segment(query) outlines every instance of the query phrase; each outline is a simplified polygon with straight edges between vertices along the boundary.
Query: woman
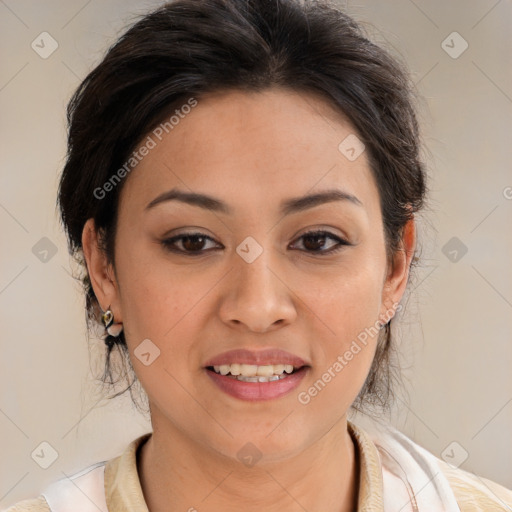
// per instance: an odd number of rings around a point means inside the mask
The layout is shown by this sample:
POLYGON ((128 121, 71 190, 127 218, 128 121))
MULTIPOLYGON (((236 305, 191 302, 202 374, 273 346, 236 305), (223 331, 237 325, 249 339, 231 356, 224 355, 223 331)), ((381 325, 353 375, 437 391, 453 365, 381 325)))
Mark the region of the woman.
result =
POLYGON ((69 106, 69 152, 59 189, 59 203, 71 251, 86 264, 85 289, 90 320, 104 322, 108 376, 111 355, 118 351, 125 356, 148 397, 153 432, 135 439, 120 457, 96 464, 47 488, 39 498, 18 503, 8 511, 163 511, 194 510, 451 511, 510 510, 512 491, 446 464, 392 428, 371 434, 346 419, 349 411, 389 401, 392 366, 390 325, 406 289, 416 248, 415 215, 425 203, 426 181, 410 84, 405 71, 384 51, 367 40, 353 20, 328 3, 285 0, 177 0, 151 13, 127 31, 79 87, 69 106))

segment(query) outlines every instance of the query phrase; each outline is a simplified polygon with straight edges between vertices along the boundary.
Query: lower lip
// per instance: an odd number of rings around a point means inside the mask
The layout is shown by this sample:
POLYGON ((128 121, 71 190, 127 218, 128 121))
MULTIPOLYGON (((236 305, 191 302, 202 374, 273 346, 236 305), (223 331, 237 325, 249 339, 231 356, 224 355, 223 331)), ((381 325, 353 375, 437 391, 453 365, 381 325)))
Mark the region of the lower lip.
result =
POLYGON ((250 401, 256 401, 269 400, 279 398, 289 393, 297 387, 305 375, 308 368, 304 367, 282 379, 263 383, 259 382, 253 383, 240 381, 236 379, 218 374, 209 370, 205 370, 209 376, 218 387, 227 394, 240 399, 250 401))

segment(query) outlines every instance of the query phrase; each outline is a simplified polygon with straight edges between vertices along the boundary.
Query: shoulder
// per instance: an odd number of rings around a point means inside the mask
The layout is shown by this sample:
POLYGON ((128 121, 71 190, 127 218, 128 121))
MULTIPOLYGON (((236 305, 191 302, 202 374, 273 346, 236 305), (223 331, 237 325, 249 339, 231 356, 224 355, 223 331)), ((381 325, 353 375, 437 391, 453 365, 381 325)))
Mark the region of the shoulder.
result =
MULTIPOLYGON (((396 480, 401 479, 414 494, 418 504, 424 503, 426 510, 455 510, 463 512, 512 512, 512 491, 497 483, 474 474, 452 466, 424 448, 390 425, 371 426, 367 434, 379 453, 379 467, 383 482, 384 497, 396 494, 396 480), (438 503, 438 507, 432 507, 432 503, 438 503), (433 483, 425 486, 425 481, 433 483)), ((360 435, 365 432, 358 428, 360 435)))
POLYGON ((101 462, 90 466, 75 474, 59 479, 49 484, 37 498, 23 500, 2 511, 3 512, 39 512, 66 511, 73 510, 77 512, 88 512, 107 511, 106 507, 101 507, 104 501, 103 478, 103 473, 105 462, 101 462))
POLYGON ((442 460, 438 459, 438 464, 441 470, 448 481, 462 512, 483 512, 491 510, 496 512, 512 510, 512 490, 506 488, 497 483, 461 469, 454 468, 442 460))
POLYGON ((126 510, 126 502, 129 501, 130 505, 135 504, 130 510, 146 510, 143 496, 138 478, 136 453, 141 444, 151 437, 151 432, 138 437, 127 445, 121 455, 91 465, 78 472, 60 479, 49 484, 38 497, 17 502, 8 508, 0 510, 0 512, 52 512, 52 510, 70 510, 74 512, 108 512, 108 510, 126 510))
POLYGON ((3 512, 51 512, 48 504, 43 496, 39 496, 38 498, 24 500, 17 503, 2 511, 3 512))

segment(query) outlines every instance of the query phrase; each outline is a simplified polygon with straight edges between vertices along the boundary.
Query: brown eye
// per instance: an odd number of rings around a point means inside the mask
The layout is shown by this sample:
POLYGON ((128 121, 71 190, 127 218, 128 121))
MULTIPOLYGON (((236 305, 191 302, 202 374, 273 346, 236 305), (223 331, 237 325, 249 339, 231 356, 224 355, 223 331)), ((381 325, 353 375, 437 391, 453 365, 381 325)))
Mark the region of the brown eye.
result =
MULTIPOLYGON (((189 256, 198 256, 212 249, 212 247, 205 248, 208 242, 216 243, 212 238, 202 233, 184 233, 162 241, 162 245, 169 251, 189 256)), ((304 251, 308 253, 317 254, 330 254, 339 251, 344 246, 350 246, 351 244, 345 240, 327 231, 311 231, 302 235, 298 240, 303 240, 304 251), (326 244, 328 240, 331 240, 329 247, 325 249, 326 244)))
POLYGON ((169 251, 191 255, 200 254, 206 252, 205 247, 206 242, 210 241, 214 242, 214 240, 210 237, 201 233, 185 233, 162 241, 163 246, 169 251), (177 244, 182 244, 180 249, 177 244))
POLYGON ((303 245, 306 251, 312 253, 328 254, 339 251, 344 246, 352 245, 345 240, 327 231, 311 231, 302 235, 299 240, 303 239, 303 245), (332 242, 328 250, 322 250, 328 239, 333 240, 338 243, 333 245, 332 242))

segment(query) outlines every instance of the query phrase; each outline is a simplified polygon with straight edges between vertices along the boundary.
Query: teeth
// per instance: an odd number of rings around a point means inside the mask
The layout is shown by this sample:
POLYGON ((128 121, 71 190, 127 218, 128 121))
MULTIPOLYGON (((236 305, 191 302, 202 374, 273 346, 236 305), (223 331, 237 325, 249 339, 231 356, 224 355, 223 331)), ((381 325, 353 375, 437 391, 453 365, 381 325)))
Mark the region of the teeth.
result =
POLYGON ((241 373, 241 371, 240 364, 231 364, 230 371, 231 375, 236 376, 240 375, 241 373))
POLYGON ((220 371, 221 375, 227 375, 229 373, 230 369, 229 365, 221 365, 220 367, 220 371))
POLYGON ((283 374, 281 375, 273 375, 268 377, 262 376, 256 376, 248 377, 240 375, 241 376, 234 376, 228 375, 228 377, 239 380, 239 381, 248 382, 254 382, 252 383, 259 382, 261 383, 266 382, 270 382, 283 379, 287 376, 283 374))
POLYGON ((240 377, 237 379, 249 382, 266 382, 286 377, 284 373, 288 374, 292 373, 294 369, 293 365, 286 364, 266 365, 257 366, 259 365, 239 364, 235 363, 230 365, 217 365, 213 367, 215 372, 225 376, 228 375, 235 377, 240 377))

